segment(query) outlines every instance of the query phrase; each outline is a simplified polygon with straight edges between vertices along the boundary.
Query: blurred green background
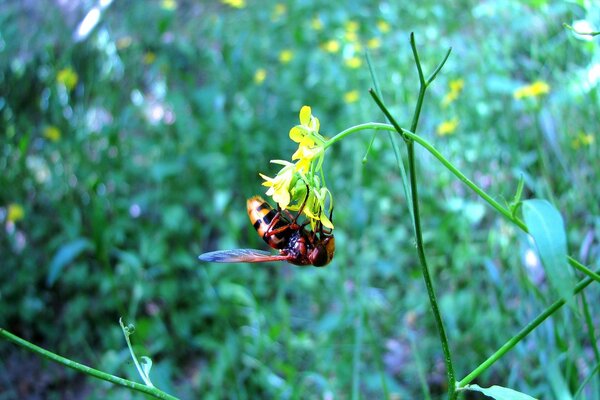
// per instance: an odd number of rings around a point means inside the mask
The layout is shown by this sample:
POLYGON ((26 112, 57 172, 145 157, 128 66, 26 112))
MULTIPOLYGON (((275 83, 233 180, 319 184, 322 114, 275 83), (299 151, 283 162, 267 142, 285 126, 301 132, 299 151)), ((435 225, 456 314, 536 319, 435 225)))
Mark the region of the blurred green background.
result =
MULTIPOLYGON (((155 361, 151 376, 157 387, 182 398, 233 399, 442 398, 446 390, 443 358, 415 252, 410 216, 388 133, 377 133, 365 164, 363 159, 373 135, 365 131, 330 149, 325 164, 328 185, 334 196, 337 252, 333 263, 323 269, 277 265, 214 265, 198 263, 197 255, 205 251, 242 247, 267 248, 247 220, 245 198, 265 192, 257 172, 273 176, 278 169, 269 159, 289 159, 296 145, 287 137, 302 105, 309 105, 329 137, 357 123, 385 120, 366 92, 372 85, 364 54, 369 51, 386 101, 400 123, 408 128, 417 97, 417 78, 408 39, 413 30, 427 74, 452 45, 452 55, 426 97, 419 131, 468 176, 503 204, 513 197, 520 175, 525 179, 525 197, 549 198, 561 212, 567 225, 570 254, 594 268, 600 258, 599 109, 600 54, 598 40, 587 40, 562 27, 563 22, 591 29, 600 25, 600 10, 589 1, 459 1, 447 6, 436 2, 352 1, 348 3, 306 0, 297 2, 249 1, 86 1, 30 0, 0 2, 0 326, 53 351, 102 370, 139 381, 117 322, 135 323, 134 348, 155 361)), ((428 256, 459 378, 463 377, 555 299, 548 289, 544 272, 528 238, 495 213, 422 149, 418 149, 421 207, 428 256)), ((551 318, 476 381, 482 386, 509 386, 539 398, 569 398, 598 362, 594 337, 581 316, 565 308, 551 318)), ((37 398, 139 398, 143 397, 47 362, 6 341, 0 341, 0 399, 37 398)), ((600 327, 598 284, 586 289, 597 333, 600 327)), ((586 386, 579 398, 600 399, 598 374, 586 386)))

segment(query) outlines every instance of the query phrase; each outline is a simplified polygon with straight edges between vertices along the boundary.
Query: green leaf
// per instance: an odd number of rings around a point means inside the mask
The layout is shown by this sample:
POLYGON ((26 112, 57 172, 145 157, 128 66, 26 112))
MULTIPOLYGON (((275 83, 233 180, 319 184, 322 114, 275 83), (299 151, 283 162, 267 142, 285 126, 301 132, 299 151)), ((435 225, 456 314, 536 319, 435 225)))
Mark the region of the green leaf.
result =
POLYGON ((152 361, 149 357, 145 356, 141 356, 140 358, 140 362, 143 372, 148 380, 149 380, 150 371, 153 365, 152 361))
POLYGON ((88 239, 80 238, 61 246, 54 256, 50 264, 47 279, 47 285, 52 286, 58 278, 64 267, 71 263, 73 260, 83 252, 92 248, 92 244, 88 239))
POLYGON ((523 213, 524 219, 529 231, 535 242, 538 252, 552 288, 556 291, 558 295, 565 299, 570 306, 575 307, 573 292, 576 282, 575 278, 572 271, 567 264, 567 252, 566 237, 563 219, 559 212, 548 201, 539 199, 532 199, 523 202, 523 213))
POLYGON ((535 398, 521 392, 508 388, 500 386, 495 385, 488 388, 483 388, 477 385, 469 385, 465 387, 466 390, 477 391, 482 393, 487 396, 491 397, 497 400, 536 400, 535 398))

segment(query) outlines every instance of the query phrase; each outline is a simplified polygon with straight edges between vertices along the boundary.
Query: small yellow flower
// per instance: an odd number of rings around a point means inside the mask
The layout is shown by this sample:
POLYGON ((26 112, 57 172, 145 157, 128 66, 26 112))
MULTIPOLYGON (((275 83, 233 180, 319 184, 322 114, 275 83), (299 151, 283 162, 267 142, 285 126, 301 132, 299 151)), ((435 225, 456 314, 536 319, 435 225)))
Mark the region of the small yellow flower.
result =
POLYGON ((288 207, 291 199, 290 192, 290 187, 292 186, 295 170, 295 164, 289 162, 284 160, 271 160, 271 163, 283 165, 283 167, 273 179, 263 174, 259 174, 265 181, 262 185, 270 188, 266 191, 266 195, 271 196, 283 211, 288 207))
POLYGON ((245 0, 221 0, 222 3, 226 5, 229 5, 230 7, 240 9, 245 7, 247 5, 246 4, 245 0))
POLYGON ((583 146, 590 146, 593 144, 595 139, 593 135, 588 133, 580 132, 575 139, 571 142, 571 146, 575 149, 578 149, 583 146))
POLYGON ((267 72, 264 68, 261 68, 257 69, 254 75, 254 82, 259 85, 263 83, 266 78, 267 74, 267 72))
POLYGON ((362 62, 361 58, 354 56, 345 61, 345 64, 348 68, 355 69, 359 68, 362 64, 362 62))
POLYGON ((153 52, 149 51, 145 53, 143 57, 143 63, 147 65, 152 64, 154 63, 156 59, 156 54, 153 52))
POLYGON ((340 49, 340 43, 336 40, 332 39, 322 44, 322 48, 327 52, 332 53, 337 53, 340 49))
POLYGON ((454 133, 459 123, 458 117, 457 119, 456 117, 452 119, 445 121, 438 125, 437 130, 437 134, 441 136, 449 135, 450 134, 454 133))
POLYGON ((353 103, 359 100, 359 94, 358 90, 351 90, 353 91, 349 91, 344 94, 344 101, 347 103, 353 103))
POLYGON ((381 47, 381 42, 379 38, 371 38, 367 43, 367 47, 370 49, 377 49, 381 47))
POLYGON ((357 42, 358 40, 358 36, 356 32, 352 31, 346 31, 344 35, 346 41, 351 43, 353 42, 357 42))
POLYGON ((43 132, 43 136, 53 142, 57 142, 61 137, 61 133, 59 129, 55 126, 48 126, 44 128, 43 132))
POLYGON ((386 21, 382 20, 378 20, 377 23, 377 27, 381 33, 388 33, 391 29, 389 24, 386 21))
POLYGON ((116 43, 116 45, 117 49, 121 50, 129 47, 130 46, 131 46, 133 40, 132 40, 131 36, 126 36, 119 38, 116 43))
POLYGON ((25 215, 24 207, 17 203, 13 203, 8 206, 7 215, 7 221, 13 223, 23 219, 25 215))
POLYGON ((293 52, 290 50, 287 49, 282 51, 279 54, 279 60, 282 64, 286 64, 290 62, 293 58, 294 56, 293 52))
POLYGON ((311 22, 311 28, 316 31, 319 31, 323 29, 323 24, 320 18, 320 17, 317 16, 313 18, 311 22))
POLYGON ((274 21, 278 20, 281 17, 287 12, 287 8, 285 4, 279 3, 277 3, 274 8, 271 18, 274 21))
POLYGON ((348 20, 350 21, 346 21, 345 26, 345 31, 348 32, 357 32, 359 28, 359 23, 353 20, 348 20))
POLYGON ((174 0, 162 0, 161 7, 166 10, 171 11, 175 10, 177 7, 177 2, 174 0))
POLYGON ((520 99, 528 97, 535 97, 540 96, 544 94, 548 94, 550 91, 550 86, 546 82, 538 80, 528 85, 517 88, 513 93, 513 97, 516 99, 520 99))
POLYGON ((78 81, 78 75, 72 68, 68 67, 59 71, 56 78, 57 82, 65 87, 70 92, 76 85, 78 81))
POLYGON ((316 157, 322 154, 325 140, 319 133, 320 123, 318 119, 312 115, 310 106, 302 106, 299 117, 300 121, 300 125, 296 125, 290 130, 289 135, 294 142, 299 143, 299 149, 292 155, 292 160, 299 160, 296 165, 296 171, 301 171, 308 172, 311 164, 316 157))
POLYGON ((464 86, 464 79, 455 79, 449 82, 449 92, 445 96, 442 101, 442 106, 446 107, 457 99, 464 86))

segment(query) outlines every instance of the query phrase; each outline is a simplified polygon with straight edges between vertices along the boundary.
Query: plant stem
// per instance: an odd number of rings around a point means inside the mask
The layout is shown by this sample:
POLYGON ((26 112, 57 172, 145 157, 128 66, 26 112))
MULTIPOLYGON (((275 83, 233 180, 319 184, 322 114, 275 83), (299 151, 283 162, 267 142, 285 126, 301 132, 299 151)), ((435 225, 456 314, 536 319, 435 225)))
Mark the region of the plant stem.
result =
MULTIPOLYGON (((510 350, 519 342, 538 326, 547 318, 555 312, 565 304, 565 299, 561 299, 556 301, 522 329, 519 333, 510 339, 493 354, 464 378, 457 383, 457 389, 463 388, 477 377, 505 354, 510 350)), ((587 277, 579 282, 574 289, 574 294, 578 293, 586 287, 593 281, 590 277, 587 277)))
MULTIPOLYGON (((416 173, 416 161, 413 140, 407 140, 402 129, 393 117, 375 92, 371 89, 370 93, 377 104, 398 133, 407 143, 408 165, 411 193, 411 201, 417 251, 423 277, 440 339, 446 367, 449 400, 456 398, 454 369, 449 345, 430 274, 425 252, 421 226, 418 192, 418 185, 416 173)), ((446 61, 449 55, 449 51, 427 81, 425 80, 418 54, 413 33, 411 33, 410 40, 413 55, 417 69, 420 83, 418 96, 411 124, 411 131, 415 132, 417 127, 427 87, 431 83, 446 61)))
POLYGON ((144 393, 159 399, 177 400, 177 398, 159 390, 158 388, 149 387, 139 383, 127 380, 81 364, 56 354, 33 344, 13 334, 0 327, 0 336, 6 338, 14 343, 55 362, 59 363, 83 373, 130 389, 144 393))

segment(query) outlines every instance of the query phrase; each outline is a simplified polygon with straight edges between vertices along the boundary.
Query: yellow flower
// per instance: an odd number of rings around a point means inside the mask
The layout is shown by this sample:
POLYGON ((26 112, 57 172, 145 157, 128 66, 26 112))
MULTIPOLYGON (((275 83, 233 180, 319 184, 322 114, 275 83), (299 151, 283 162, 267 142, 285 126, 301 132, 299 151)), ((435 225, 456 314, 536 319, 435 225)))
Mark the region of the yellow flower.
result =
POLYGON ((232 8, 236 8, 240 9, 245 7, 247 5, 246 4, 245 0, 221 0, 222 3, 231 6, 232 8))
POLYGON ((350 20, 345 22, 345 28, 346 32, 357 32, 359 28, 359 23, 353 20, 350 20))
POLYGON ((282 64, 286 64, 290 62, 293 58, 294 55, 292 51, 287 49, 282 51, 279 54, 279 60, 282 64))
POLYGON ((25 215, 24 207, 19 204, 13 203, 8 206, 7 215, 7 221, 9 222, 13 222, 13 223, 23 219, 25 215))
POLYGON ((513 93, 513 97, 516 99, 520 99, 528 97, 536 97, 545 94, 549 93, 550 87, 546 82, 538 80, 528 85, 517 88, 513 93))
POLYGON ((68 67, 59 71, 56 78, 57 82, 65 87, 69 91, 73 89, 76 85, 78 81, 78 75, 74 70, 68 67))
POLYGON ((337 53, 340 49, 340 43, 336 40, 332 39, 322 44, 322 48, 327 52, 332 53, 337 53))
POLYGON ((148 65, 154 63, 156 59, 156 54, 153 52, 149 51, 145 53, 143 57, 143 63, 148 65))
POLYGON ((119 38, 116 43, 116 46, 118 50, 124 49, 130 46, 131 45, 133 40, 132 40, 131 36, 125 36, 120 38, 119 38))
POLYGON ((390 25, 387 22, 382 20, 378 20, 377 23, 377 28, 378 28, 380 32, 385 33, 389 32, 391 28, 390 29, 390 25))
POLYGON ((571 144, 574 149, 578 149, 583 146, 589 146, 594 143, 595 137, 594 139, 594 135, 588 133, 580 132, 577 136, 571 143, 571 144))
POLYGON ((367 47, 370 49, 376 49, 381 47, 381 42, 379 38, 371 38, 367 43, 367 47))
POLYGON ((174 0, 163 0, 161 4, 161 7, 166 10, 171 11, 175 10, 177 7, 177 2, 174 0))
POLYGON ((53 126, 48 126, 44 128, 43 135, 45 137, 53 142, 57 142, 61 137, 61 133, 59 129, 57 127, 53 126))
POLYGON ((254 82, 259 85, 263 83, 266 78, 267 74, 267 72, 264 68, 261 68, 257 69, 254 75, 254 82))
POLYGON ((296 125, 290 130, 289 135, 294 142, 299 143, 298 150, 292 155, 292 160, 299 160, 296 165, 296 171, 301 171, 308 172, 313 160, 323 152, 323 147, 325 140, 319 133, 320 123, 318 119, 312 115, 310 106, 302 106, 299 117, 300 121, 300 125, 296 125))
POLYGON ((347 42, 354 42, 358 41, 358 36, 356 32, 352 31, 346 31, 344 35, 345 38, 347 42))
POLYGON ((320 187, 320 183, 317 179, 316 185, 310 191, 309 197, 303 210, 303 212, 310 220, 312 229, 314 230, 317 222, 320 221, 325 228, 334 229, 334 226, 329 218, 326 205, 329 198, 330 207, 332 203, 332 196, 329 190, 325 187, 320 187))
POLYGON ((456 117, 452 119, 445 121, 438 125, 437 130, 437 134, 441 136, 448 135, 454 133, 459 123, 458 117, 457 119, 456 117))
POLYGON ((359 94, 358 90, 351 90, 353 91, 346 92, 344 95, 344 101, 347 103, 353 103, 359 100, 359 94))
POLYGON ((312 19, 311 24, 312 29, 316 31, 319 31, 323 29, 323 24, 320 18, 320 17, 317 16, 312 19))
POLYGON ((361 58, 355 56, 350 58, 345 61, 345 64, 348 68, 355 69, 359 68, 362 64, 362 62, 361 58))
POLYGON ((455 79, 449 82, 449 92, 445 96, 442 101, 442 106, 446 107, 451 103, 457 99, 464 86, 464 79, 455 79))
POLYGON ((272 20, 274 21, 278 19, 286 13, 287 9, 286 5, 285 5, 281 3, 277 3, 274 8, 273 13, 271 19, 272 20))
POLYGON ((283 165, 283 167, 273 179, 261 173, 259 174, 265 181, 262 185, 270 188, 266 191, 266 195, 271 196, 278 205, 283 210, 287 208, 291 200, 290 191, 295 173, 295 164, 289 162, 284 160, 271 160, 271 163, 283 165))

